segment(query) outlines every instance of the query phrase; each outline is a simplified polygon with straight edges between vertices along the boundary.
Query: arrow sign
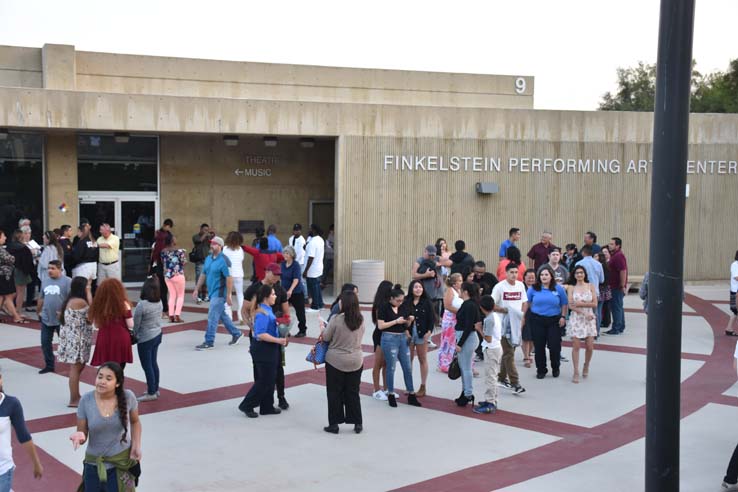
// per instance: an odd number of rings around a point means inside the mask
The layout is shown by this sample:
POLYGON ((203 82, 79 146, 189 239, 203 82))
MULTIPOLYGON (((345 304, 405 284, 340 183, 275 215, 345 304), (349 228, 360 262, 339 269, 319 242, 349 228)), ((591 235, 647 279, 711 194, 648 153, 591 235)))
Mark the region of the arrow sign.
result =
POLYGON ((241 169, 235 169, 234 173, 235 173, 236 176, 240 176, 244 174, 244 171, 241 169))

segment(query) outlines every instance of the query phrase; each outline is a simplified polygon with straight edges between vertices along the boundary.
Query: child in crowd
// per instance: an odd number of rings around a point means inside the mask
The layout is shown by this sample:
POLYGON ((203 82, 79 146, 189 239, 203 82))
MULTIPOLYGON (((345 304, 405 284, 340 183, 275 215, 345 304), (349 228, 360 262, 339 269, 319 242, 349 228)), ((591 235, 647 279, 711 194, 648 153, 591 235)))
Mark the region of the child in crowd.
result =
POLYGON ((483 321, 483 340, 482 345, 484 352, 485 380, 486 388, 484 400, 472 409, 474 412, 480 414, 489 414, 494 413, 497 409, 497 379, 502 355, 501 334, 501 328, 500 323, 493 311, 495 304, 493 298, 489 295, 481 296, 480 303, 480 307, 485 317, 483 321))

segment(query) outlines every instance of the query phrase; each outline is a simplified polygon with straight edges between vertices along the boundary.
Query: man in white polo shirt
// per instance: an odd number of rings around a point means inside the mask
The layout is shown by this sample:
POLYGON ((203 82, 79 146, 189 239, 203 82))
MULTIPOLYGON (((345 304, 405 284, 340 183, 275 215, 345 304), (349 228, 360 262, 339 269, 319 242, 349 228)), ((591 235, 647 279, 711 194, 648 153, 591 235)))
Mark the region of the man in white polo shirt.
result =
POLYGON ((108 278, 121 279, 121 272, 119 258, 119 252, 120 242, 118 237, 113 233, 110 225, 104 222, 100 227, 99 231, 101 235, 97 238, 97 243, 99 250, 97 277, 99 283, 108 278))
POLYGON ((317 224, 311 224, 310 229, 310 233, 306 247, 306 263, 305 270, 303 274, 307 281, 307 286, 312 302, 310 309, 306 309, 306 312, 316 312, 323 308, 323 302, 320 284, 321 277, 323 273, 323 262, 325 250, 325 243, 321 235, 322 231, 317 224))

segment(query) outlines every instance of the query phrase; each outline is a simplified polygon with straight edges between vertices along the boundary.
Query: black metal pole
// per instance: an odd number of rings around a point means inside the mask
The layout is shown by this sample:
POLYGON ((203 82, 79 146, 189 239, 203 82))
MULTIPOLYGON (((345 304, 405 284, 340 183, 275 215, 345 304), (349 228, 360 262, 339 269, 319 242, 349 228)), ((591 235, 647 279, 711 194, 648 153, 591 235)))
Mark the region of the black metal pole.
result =
POLYGON ((654 119, 653 158, 651 200, 648 337, 646 415, 646 492, 674 492, 679 490, 680 399, 680 385, 682 310, 686 170, 692 61, 692 49, 695 0, 661 0, 654 119))

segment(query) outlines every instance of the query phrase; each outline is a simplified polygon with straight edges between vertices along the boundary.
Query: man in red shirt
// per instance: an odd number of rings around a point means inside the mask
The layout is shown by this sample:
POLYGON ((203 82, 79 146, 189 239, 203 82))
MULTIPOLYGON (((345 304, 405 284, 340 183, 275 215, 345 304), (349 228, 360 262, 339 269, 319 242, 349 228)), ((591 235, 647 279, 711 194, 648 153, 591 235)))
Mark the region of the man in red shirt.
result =
POLYGON ((556 247, 552 242, 552 232, 544 231, 541 236, 541 241, 533 246, 530 250, 527 255, 533 262, 533 268, 537 271, 541 266, 549 261, 549 255, 556 247))
POLYGON ((612 318, 612 328, 604 333, 610 335, 617 335, 622 334, 625 328, 625 324, 623 302, 624 297, 627 293, 627 262, 626 258, 622 252, 622 240, 618 237, 614 237, 610 239, 609 248, 611 256, 608 266, 609 273, 608 282, 612 292, 612 298, 610 302, 610 306, 612 318))
POLYGON ((285 260, 280 252, 274 253, 265 253, 268 249, 268 238, 262 237, 259 241, 259 248, 251 247, 253 246, 243 245, 242 249, 249 254, 253 256, 254 260, 254 266, 256 279, 260 282, 264 280, 266 267, 271 263, 280 264, 285 260))

